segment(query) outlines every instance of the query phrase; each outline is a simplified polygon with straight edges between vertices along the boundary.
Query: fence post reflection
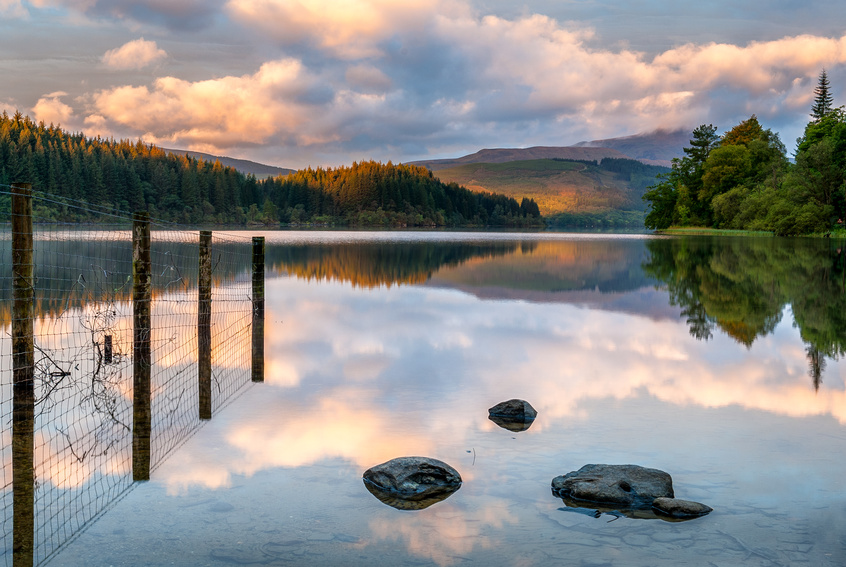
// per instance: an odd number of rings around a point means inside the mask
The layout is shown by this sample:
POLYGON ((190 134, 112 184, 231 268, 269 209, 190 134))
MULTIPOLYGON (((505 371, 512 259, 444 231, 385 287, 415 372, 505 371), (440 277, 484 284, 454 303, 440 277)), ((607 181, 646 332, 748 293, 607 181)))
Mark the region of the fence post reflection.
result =
POLYGON ((252 331, 252 382, 264 382, 264 347, 265 305, 265 237, 252 237, 252 282, 253 304, 252 331))
POLYGON ((150 479, 151 445, 151 300, 152 296, 151 273, 151 239, 149 214, 145 212, 136 212, 133 217, 133 423, 132 464, 134 481, 150 479))
POLYGON ((32 566, 34 562, 34 499, 35 485, 34 462, 34 407, 35 403, 34 380, 34 324, 33 320, 34 282, 32 206, 31 186, 27 182, 12 185, 13 326, 12 330, 13 354, 13 416, 12 420, 13 500, 13 563, 15 567, 32 566))
POLYGON ((199 248, 198 303, 198 367, 199 389, 199 420, 209 420, 212 416, 211 370, 211 303, 212 279, 211 243, 212 231, 200 231, 199 248))

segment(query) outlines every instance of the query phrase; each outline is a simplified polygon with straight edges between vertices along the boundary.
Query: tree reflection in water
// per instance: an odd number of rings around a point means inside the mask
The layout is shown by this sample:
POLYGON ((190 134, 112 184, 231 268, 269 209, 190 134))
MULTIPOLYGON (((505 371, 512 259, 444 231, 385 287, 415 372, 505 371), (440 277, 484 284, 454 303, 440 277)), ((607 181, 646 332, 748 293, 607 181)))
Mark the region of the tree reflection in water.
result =
POLYGON ((714 329, 718 328, 748 348, 757 339, 771 334, 781 319, 786 307, 790 307, 808 356, 809 370, 815 389, 819 389, 827 358, 837 359, 846 352, 846 261, 842 244, 828 240, 760 238, 686 237, 650 240, 647 244, 649 255, 643 266, 644 272, 667 286, 672 304, 680 307, 688 323, 691 335, 700 340, 712 339, 714 329))

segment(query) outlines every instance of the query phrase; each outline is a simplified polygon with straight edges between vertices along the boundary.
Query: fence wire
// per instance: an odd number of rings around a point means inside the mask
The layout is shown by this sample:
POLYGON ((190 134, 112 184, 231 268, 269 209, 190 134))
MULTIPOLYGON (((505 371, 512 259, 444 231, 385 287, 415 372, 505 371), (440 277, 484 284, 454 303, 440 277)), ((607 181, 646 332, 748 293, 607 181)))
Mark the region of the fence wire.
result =
MULTIPOLYGON (((133 246, 130 214, 109 212, 108 223, 84 226, 53 223, 43 206, 54 198, 33 192, 35 412, 34 439, 34 565, 43 563, 132 486, 133 368, 133 246)), ((151 469, 155 469, 204 422, 199 418, 198 355, 198 296, 199 232, 152 222, 151 384, 152 396, 151 469)), ((212 237, 212 289, 211 312, 212 346, 212 413, 218 411, 251 383, 252 262, 250 238, 229 233, 212 237)), ((0 565, 13 565, 13 523, 27 520, 13 506, 12 420, 13 413, 12 312, 13 292, 10 187, 0 186, 0 413, 2 424, 0 499, 3 544, 0 550, 0 565)), ((84 204, 67 202, 63 206, 88 207, 84 204)))

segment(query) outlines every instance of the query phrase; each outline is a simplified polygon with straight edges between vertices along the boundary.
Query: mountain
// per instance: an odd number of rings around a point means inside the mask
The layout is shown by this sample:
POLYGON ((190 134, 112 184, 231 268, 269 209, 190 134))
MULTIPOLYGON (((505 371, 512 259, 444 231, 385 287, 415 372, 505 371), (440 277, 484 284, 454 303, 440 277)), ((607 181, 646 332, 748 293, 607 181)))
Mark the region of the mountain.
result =
POLYGON ((536 202, 542 215, 553 223, 570 226, 625 225, 642 225, 644 205, 641 196, 647 187, 655 183, 657 174, 667 172, 665 168, 626 158, 604 158, 599 163, 587 161, 574 161, 557 158, 515 161, 496 163, 467 163, 434 171, 433 175, 445 183, 454 182, 473 191, 498 193, 519 200, 528 197, 536 202))
POLYGON ((263 164, 252 161, 221 156, 192 151, 162 148, 166 153, 178 156, 188 155, 188 156, 210 162, 218 161, 224 166, 229 166, 246 175, 251 174, 260 179, 282 175, 288 175, 295 172, 293 169, 283 168, 263 164))
POLYGON ((688 146, 691 134, 689 129, 670 130, 658 129, 652 132, 623 137, 580 142, 574 147, 583 148, 607 148, 616 150, 631 158, 651 164, 670 167, 672 158, 683 157, 683 148, 688 146))
POLYGON ((606 158, 623 158, 630 157, 614 149, 591 147, 558 147, 539 146, 527 148, 515 148, 483 149, 473 154, 453 159, 438 159, 410 162, 409 165, 416 165, 428 168, 433 172, 461 165, 477 163, 501 163, 519 161, 546 159, 559 159, 580 161, 584 160, 597 161, 606 158))

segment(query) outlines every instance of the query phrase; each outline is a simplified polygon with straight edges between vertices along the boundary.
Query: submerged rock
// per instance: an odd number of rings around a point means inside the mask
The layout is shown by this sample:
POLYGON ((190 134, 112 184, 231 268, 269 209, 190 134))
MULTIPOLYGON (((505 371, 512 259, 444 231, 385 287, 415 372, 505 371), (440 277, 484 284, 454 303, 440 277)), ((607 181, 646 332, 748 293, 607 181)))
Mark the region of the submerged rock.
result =
POLYGON ((518 399, 512 399, 498 404, 489 409, 489 419, 501 427, 514 432, 525 431, 530 427, 537 415, 537 411, 526 401, 518 399))
POLYGON ((449 465, 441 461, 425 457, 400 457, 370 468, 363 474, 363 480, 368 490, 382 502, 399 509, 422 509, 446 498, 461 487, 462 480, 459 473, 449 465))
POLYGON ((660 497, 655 499, 652 504, 652 508, 657 514, 668 516, 674 519, 687 519, 699 517, 706 515, 712 511, 711 507, 697 502, 673 498, 660 497))
POLYGON ((553 478, 552 489, 556 496, 573 501, 577 501, 608 505, 623 508, 650 508, 654 500, 661 497, 674 498, 671 475, 663 471, 634 465, 620 465, 588 464, 578 470, 553 478))

